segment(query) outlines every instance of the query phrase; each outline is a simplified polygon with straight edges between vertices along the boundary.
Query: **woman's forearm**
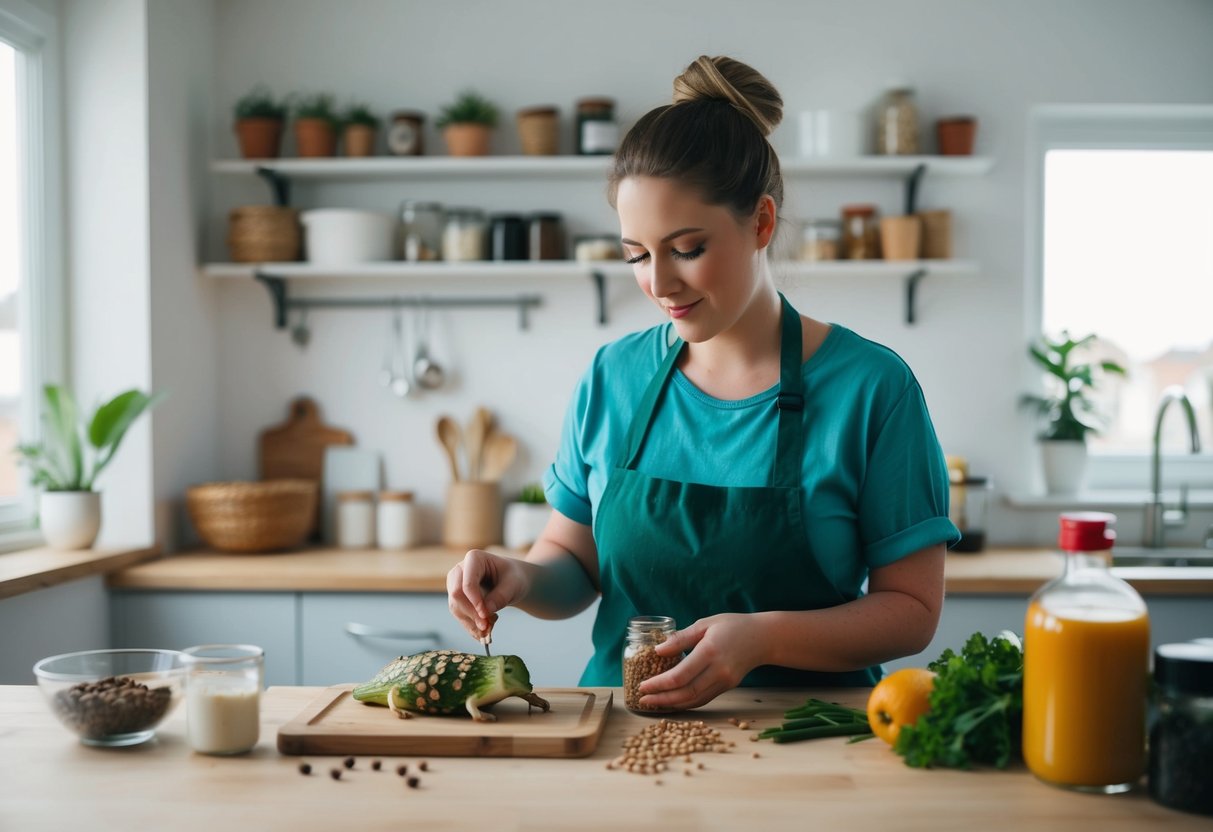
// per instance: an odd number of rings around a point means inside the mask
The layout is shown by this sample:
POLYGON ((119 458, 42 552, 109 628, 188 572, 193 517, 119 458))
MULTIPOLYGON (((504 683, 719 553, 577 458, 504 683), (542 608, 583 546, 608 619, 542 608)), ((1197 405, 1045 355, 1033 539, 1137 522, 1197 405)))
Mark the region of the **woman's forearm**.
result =
POLYGON ((585 570, 575 556, 558 545, 541 539, 532 548, 524 561, 518 561, 518 566, 526 573, 528 591, 515 605, 536 617, 544 619, 559 619, 572 617, 592 604, 598 594, 585 570))
POLYGON ((851 671, 920 652, 930 643, 938 623, 938 614, 912 595, 897 591, 888 590, 874 592, 858 600, 830 608, 804 611, 779 611, 756 613, 754 617, 761 630, 760 638, 767 647, 764 663, 799 669, 832 672, 851 671))

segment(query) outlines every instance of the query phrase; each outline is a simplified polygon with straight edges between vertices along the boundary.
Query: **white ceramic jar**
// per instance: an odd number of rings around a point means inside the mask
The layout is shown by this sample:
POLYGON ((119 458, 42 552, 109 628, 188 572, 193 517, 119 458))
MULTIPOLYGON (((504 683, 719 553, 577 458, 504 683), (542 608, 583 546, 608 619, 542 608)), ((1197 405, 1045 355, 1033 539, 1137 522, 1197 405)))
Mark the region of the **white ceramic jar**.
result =
POLYGON ((337 531, 337 543, 340 548, 349 549, 362 549, 372 547, 375 541, 375 511, 372 491, 347 491, 337 493, 337 515, 336 519, 337 531))
POLYGON ((402 550, 416 546, 416 527, 415 508, 412 492, 402 491, 380 491, 376 515, 376 535, 379 548, 386 550, 402 550))
POLYGON ((305 248, 307 261, 314 264, 331 265, 394 260, 397 223, 393 217, 379 212, 348 209, 316 209, 302 212, 300 219, 305 231, 305 248))

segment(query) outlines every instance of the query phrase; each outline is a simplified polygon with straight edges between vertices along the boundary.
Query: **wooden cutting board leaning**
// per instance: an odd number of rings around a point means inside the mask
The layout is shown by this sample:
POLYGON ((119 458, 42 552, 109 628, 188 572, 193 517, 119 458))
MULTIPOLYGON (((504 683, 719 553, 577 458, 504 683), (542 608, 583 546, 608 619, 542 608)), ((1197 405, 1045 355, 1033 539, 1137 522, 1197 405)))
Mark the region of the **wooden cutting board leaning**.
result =
POLYGON ((612 691, 608 688, 537 688, 535 692, 551 703, 551 711, 544 712, 519 699, 506 699, 492 706, 496 722, 476 722, 465 716, 438 716, 416 715, 408 719, 398 719, 388 708, 356 701, 351 697, 352 683, 329 687, 292 720, 278 729, 278 750, 285 754, 343 755, 532 757, 553 758, 585 757, 595 750, 604 729, 612 701, 612 691))
MULTIPOLYGON (((298 397, 291 402, 286 421, 261 432, 258 443, 259 479, 301 478, 314 481, 319 489, 322 482, 325 451, 329 446, 346 446, 354 444, 354 437, 350 432, 323 424, 315 401, 307 397, 298 397)), ((319 527, 320 509, 319 504, 310 534, 314 535, 319 527)))

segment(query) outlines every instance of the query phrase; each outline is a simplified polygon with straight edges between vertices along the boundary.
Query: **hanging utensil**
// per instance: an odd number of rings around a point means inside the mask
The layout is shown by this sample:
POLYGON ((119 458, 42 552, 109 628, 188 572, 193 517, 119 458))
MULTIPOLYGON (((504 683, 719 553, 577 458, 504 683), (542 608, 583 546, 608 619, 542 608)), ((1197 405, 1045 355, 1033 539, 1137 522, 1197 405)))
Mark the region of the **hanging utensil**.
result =
POLYGON ((403 399, 409 395, 412 387, 407 370, 407 357, 405 351, 402 316, 398 308, 394 320, 394 345, 393 368, 391 387, 393 393, 398 397, 403 399))
POLYGON ((429 354, 428 348, 429 332, 429 312, 428 303, 423 300, 418 316, 417 327, 418 343, 415 359, 413 363, 413 376, 419 387, 429 390, 437 389, 442 386, 445 380, 445 371, 429 354))
POLYGON ((468 463, 468 476, 470 480, 478 481, 482 479, 482 464, 485 441, 492 427, 493 418, 491 413, 484 407, 478 407, 474 413, 468 425, 465 435, 468 463))
POLYGON ((298 321, 291 331, 291 338, 294 343, 301 348, 306 348, 310 341, 310 330, 307 323, 308 310, 305 306, 302 307, 298 321))
POLYGON ((382 387, 390 389, 395 378, 394 362, 395 352, 393 333, 394 329, 400 326, 400 310, 397 306, 393 320, 393 325, 389 327, 389 334, 385 346, 383 360, 378 376, 379 382, 382 387))
POLYGON ((457 482, 462 480, 459 472, 458 457, 458 450, 462 441, 461 432, 458 423, 448 416, 441 416, 437 423, 437 433, 440 443, 445 451, 453 480, 457 482))
POLYGON ((505 472, 514 461, 517 453, 517 439, 511 435, 494 432, 490 434, 484 449, 483 457, 482 480, 489 482, 498 482, 505 472))

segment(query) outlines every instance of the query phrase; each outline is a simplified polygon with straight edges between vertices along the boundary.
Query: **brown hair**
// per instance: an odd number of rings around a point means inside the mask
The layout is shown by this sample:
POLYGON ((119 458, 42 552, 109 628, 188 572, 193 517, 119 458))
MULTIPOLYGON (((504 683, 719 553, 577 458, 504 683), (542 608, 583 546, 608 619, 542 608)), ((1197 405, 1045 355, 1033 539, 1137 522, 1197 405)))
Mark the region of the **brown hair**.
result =
POLYGON ((700 191, 708 204, 728 206, 739 218, 752 214, 762 196, 772 195, 777 207, 783 207, 783 182, 777 154, 766 138, 781 120, 783 101, 774 86, 756 70, 732 58, 700 56, 674 81, 674 103, 652 109, 629 130, 616 153, 608 187, 608 199, 614 208, 619 183, 630 175, 668 178, 700 191))

